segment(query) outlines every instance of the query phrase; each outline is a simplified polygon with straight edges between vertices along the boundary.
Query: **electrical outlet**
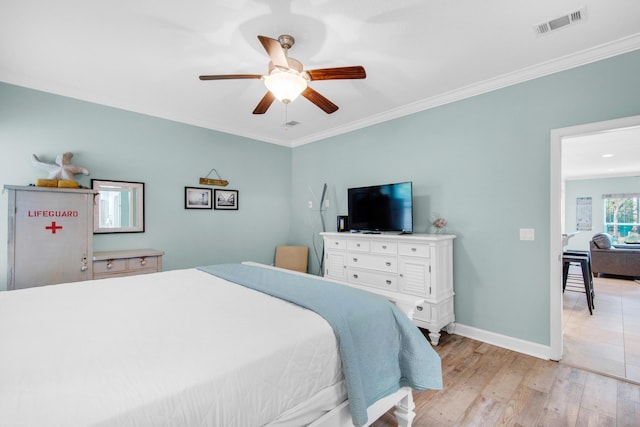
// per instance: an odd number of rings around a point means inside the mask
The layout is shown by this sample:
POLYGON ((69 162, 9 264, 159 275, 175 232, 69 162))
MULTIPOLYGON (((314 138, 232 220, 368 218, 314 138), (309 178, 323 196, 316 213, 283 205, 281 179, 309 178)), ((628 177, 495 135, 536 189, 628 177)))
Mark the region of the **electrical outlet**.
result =
POLYGON ((308 207, 310 210, 313 206, 313 205, 312 201, 308 201, 308 207))
POLYGON ((330 207, 330 203, 328 199, 324 201, 324 208, 328 208, 330 207))

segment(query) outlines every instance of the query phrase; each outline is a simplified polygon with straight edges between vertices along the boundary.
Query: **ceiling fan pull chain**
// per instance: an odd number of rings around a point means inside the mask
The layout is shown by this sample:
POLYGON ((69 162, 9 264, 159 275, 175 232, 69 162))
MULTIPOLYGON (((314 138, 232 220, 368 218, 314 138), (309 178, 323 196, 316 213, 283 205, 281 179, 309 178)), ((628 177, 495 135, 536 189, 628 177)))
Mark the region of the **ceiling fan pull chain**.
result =
POLYGON ((284 126, 284 130, 287 131, 288 129, 288 125, 287 127, 288 121, 287 113, 288 111, 288 103, 286 103, 284 104, 285 110, 285 115, 284 126))

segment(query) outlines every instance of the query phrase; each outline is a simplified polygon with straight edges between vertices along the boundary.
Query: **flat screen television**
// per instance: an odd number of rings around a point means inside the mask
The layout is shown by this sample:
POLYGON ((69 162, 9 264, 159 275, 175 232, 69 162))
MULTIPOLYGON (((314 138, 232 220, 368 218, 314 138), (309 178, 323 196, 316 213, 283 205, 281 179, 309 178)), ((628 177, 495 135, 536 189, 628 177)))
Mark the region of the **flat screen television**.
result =
POLYGON ((412 181, 355 188, 348 188, 348 222, 351 232, 368 232, 372 233, 397 231, 404 233, 412 233, 413 228, 412 195, 412 181))

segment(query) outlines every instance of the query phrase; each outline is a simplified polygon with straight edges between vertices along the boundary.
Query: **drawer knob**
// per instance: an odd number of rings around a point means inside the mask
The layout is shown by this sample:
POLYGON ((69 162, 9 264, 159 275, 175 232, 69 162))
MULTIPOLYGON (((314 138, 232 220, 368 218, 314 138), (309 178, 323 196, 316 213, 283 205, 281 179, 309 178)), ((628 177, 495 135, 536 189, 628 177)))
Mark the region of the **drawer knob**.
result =
POLYGON ((335 241, 337 242, 334 242, 335 245, 339 245, 339 242, 335 241))
POLYGON ((391 280, 386 280, 386 284, 389 285, 391 285, 392 281, 391 283, 391 280))
POLYGON ((360 243, 357 243, 356 246, 359 247, 361 246, 360 243))
POLYGON ((385 262, 386 266, 391 266, 391 262, 386 262, 386 264, 385 262))
POLYGON ((353 278, 356 279, 358 278, 358 275, 357 274, 353 274, 353 278))
POLYGON ((358 259, 357 258, 353 258, 354 263, 355 262, 358 262, 358 259))
POLYGON ((106 266, 107 269, 111 269, 113 266, 113 260, 108 260, 106 266))
POLYGON ((384 245, 383 244, 382 249, 387 249, 387 247, 388 246, 384 245))
POLYGON ((411 249, 412 252, 416 252, 417 250, 418 249, 414 247, 412 248, 411 249))
POLYGON ((141 266, 145 266, 147 262, 145 257, 143 257, 142 259, 141 257, 140 264, 141 266))
POLYGON ((416 307, 417 311, 423 311, 423 307, 422 306, 418 306, 416 307))

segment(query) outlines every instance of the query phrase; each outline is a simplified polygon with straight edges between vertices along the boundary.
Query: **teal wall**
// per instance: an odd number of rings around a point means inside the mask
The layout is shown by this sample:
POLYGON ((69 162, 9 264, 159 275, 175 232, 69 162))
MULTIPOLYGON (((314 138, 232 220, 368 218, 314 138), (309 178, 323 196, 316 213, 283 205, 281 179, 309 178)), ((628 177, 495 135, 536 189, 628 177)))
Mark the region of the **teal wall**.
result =
POLYGON ((293 207, 294 239, 311 245, 311 229, 319 227, 319 212, 308 212, 307 203, 311 188, 317 194, 323 183, 327 182, 331 199, 325 214, 328 231, 335 231, 336 215, 346 214, 347 187, 409 180, 413 181, 415 232, 426 232, 435 213, 448 219, 447 231, 458 236, 454 243, 454 280, 456 321, 465 325, 545 345, 550 343, 549 247, 550 221, 550 133, 552 129, 640 114, 640 52, 634 52, 411 115, 294 149, 293 156, 293 207), (535 241, 519 241, 519 228, 535 228, 535 241))
MULTIPOLYGON (((165 269, 247 260, 271 262, 274 246, 279 243, 308 244, 312 249, 310 270, 316 273, 322 248, 316 237, 322 226, 318 202, 325 182, 330 206, 323 212, 327 230, 335 230, 336 214, 346 214, 346 191, 348 187, 410 180, 414 183, 415 232, 426 232, 435 214, 449 220, 447 231, 458 236, 454 243, 454 280, 457 322, 473 327, 545 345, 549 345, 550 130, 640 114, 640 52, 634 52, 432 109, 311 144, 290 149, 0 83, 0 144, 4 150, 0 160, 0 184, 26 184, 43 175, 29 164, 32 152, 50 160, 63 150, 75 153, 74 161, 90 169, 94 178, 140 181, 146 182, 147 230, 144 234, 95 236, 95 249, 153 247, 167 251, 165 269), (214 166, 240 195, 240 211, 184 211, 184 186, 192 186, 214 166), (519 241, 519 228, 535 228, 535 241, 519 241)), ((6 196, 0 209, 0 236, 6 240, 6 196)), ((0 280, 6 275, 6 249, 0 245, 0 280)))
POLYGON ((567 248, 577 250, 589 250, 589 242, 594 234, 604 231, 604 208, 602 194, 640 193, 640 176, 634 177, 622 177, 602 179, 591 179, 567 181, 565 185, 565 231, 571 233, 576 231, 576 199, 580 197, 592 197, 592 231, 581 231, 569 240, 567 248))
MULTIPOLYGON (((27 185, 47 176, 45 172, 32 166, 31 155, 35 154, 44 160, 53 161, 58 154, 68 151, 74 153, 73 163, 89 168, 91 176, 75 176, 82 185, 89 186, 91 178, 136 181, 145 182, 145 233, 94 235, 95 250, 153 248, 165 250, 164 268, 168 270, 224 262, 237 262, 247 260, 272 263, 275 244, 288 243, 291 187, 291 149, 235 136, 10 85, 0 83, 0 185, 27 185), (205 176, 214 167, 229 184, 227 188, 239 190, 239 211, 184 210, 184 186, 199 186, 199 177, 205 176)), ((0 242, 7 240, 7 198, 5 193, 0 208, 0 242)), ((0 245, 0 290, 6 289, 6 245, 0 245)))

